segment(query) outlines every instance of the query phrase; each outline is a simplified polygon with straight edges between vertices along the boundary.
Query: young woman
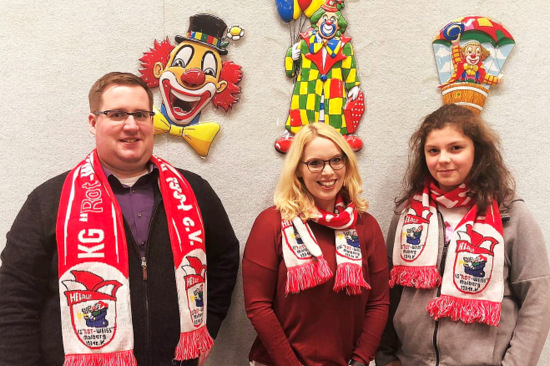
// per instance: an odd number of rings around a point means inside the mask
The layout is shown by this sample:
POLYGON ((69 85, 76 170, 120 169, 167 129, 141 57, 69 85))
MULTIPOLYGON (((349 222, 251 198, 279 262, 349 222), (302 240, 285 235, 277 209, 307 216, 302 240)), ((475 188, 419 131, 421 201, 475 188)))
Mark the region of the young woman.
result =
POLYGON ((243 277, 246 312, 258 334, 249 355, 251 365, 306 366, 366 365, 373 359, 385 325, 389 306, 388 270, 383 236, 376 220, 366 212, 367 202, 360 197, 361 183, 354 154, 340 133, 328 125, 317 123, 305 126, 296 134, 285 161, 279 183, 274 196, 275 206, 265 210, 256 219, 247 242, 243 262, 243 277))
POLYGON ((496 134, 470 110, 456 105, 445 105, 428 116, 411 138, 411 156, 405 181, 406 191, 397 202, 397 212, 392 221, 387 239, 391 271, 391 309, 387 327, 376 360, 378 365, 443 365, 513 365, 532 366, 536 365, 549 328, 550 294, 550 273, 545 242, 542 233, 522 200, 514 196, 514 182, 502 159, 496 134))

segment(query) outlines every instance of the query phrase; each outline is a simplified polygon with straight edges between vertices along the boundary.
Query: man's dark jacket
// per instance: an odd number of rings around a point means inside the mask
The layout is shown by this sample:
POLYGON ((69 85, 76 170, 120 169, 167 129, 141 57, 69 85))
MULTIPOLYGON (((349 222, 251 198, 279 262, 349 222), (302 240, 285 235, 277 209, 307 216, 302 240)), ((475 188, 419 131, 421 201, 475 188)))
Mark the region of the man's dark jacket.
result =
MULTIPOLYGON (((34 190, 29 196, 8 233, 6 246, 1 256, 0 281, 0 364, 14 366, 25 365, 62 366, 64 358, 61 328, 58 277, 58 260, 55 235, 57 214, 61 191, 67 172, 46 182, 34 190)), ((144 279, 139 253, 129 228, 125 222, 128 251, 131 303, 134 338, 134 352, 139 366, 171 366, 181 364, 173 361, 175 347, 179 340, 180 328, 174 267, 165 211, 157 184, 155 184, 155 204, 150 225, 146 252, 147 264, 147 280, 144 279)), ((204 222, 207 259, 207 279, 208 283, 207 302, 207 329, 214 339, 229 308, 238 270, 239 256, 239 245, 226 213, 221 202, 207 181, 192 172, 180 170, 191 186, 196 196, 204 222)), ((195 365, 197 360, 191 360, 180 365, 195 365)))

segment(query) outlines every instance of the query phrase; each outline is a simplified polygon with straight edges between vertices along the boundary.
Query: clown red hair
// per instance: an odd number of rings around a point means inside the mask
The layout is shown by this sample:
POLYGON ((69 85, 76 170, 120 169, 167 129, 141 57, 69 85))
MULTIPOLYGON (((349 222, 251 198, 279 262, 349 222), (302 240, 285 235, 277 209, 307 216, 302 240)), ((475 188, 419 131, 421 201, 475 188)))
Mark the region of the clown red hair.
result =
POLYGON ((142 69, 138 70, 140 71, 142 80, 144 80, 150 88, 158 87, 159 83, 159 79, 155 77, 154 72, 153 74, 154 65, 158 62, 162 63, 163 67, 165 67, 169 59, 171 51, 176 47, 170 43, 167 36, 167 38, 159 43, 156 39, 154 42, 154 47, 149 50, 140 58, 142 69))
POLYGON ((220 75, 220 80, 223 80, 227 82, 227 86, 222 92, 218 93, 213 97, 212 102, 216 108, 221 107, 227 112, 238 100, 237 94, 239 94, 241 89, 237 84, 241 81, 243 73, 240 66, 230 61, 223 63, 222 68, 220 75))

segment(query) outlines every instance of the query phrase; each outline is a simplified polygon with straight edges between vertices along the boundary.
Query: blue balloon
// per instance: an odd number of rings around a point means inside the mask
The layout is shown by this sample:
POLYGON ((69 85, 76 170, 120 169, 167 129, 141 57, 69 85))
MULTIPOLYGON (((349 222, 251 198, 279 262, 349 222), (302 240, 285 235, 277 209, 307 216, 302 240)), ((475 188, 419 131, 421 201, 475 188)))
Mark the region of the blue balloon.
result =
POLYGON ((291 21, 293 19, 294 9, 294 0, 276 0, 277 10, 280 16, 283 20, 283 21, 287 23, 291 21))

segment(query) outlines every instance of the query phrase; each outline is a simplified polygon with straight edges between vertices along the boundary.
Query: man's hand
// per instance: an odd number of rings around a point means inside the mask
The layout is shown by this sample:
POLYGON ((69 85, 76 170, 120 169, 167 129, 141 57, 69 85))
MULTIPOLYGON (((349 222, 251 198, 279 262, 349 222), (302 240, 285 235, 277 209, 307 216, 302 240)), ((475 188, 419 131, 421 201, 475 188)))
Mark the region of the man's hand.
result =
POLYGON ((209 356, 211 349, 210 347, 210 349, 204 352, 199 355, 198 364, 198 366, 203 366, 209 356))
POLYGON ((292 60, 297 61, 299 58, 301 54, 301 52, 299 48, 299 43, 300 42, 296 43, 292 46, 292 52, 291 56, 292 60))

